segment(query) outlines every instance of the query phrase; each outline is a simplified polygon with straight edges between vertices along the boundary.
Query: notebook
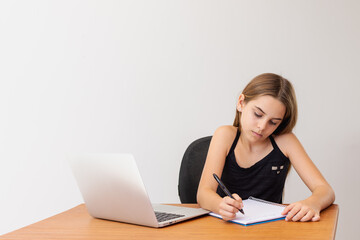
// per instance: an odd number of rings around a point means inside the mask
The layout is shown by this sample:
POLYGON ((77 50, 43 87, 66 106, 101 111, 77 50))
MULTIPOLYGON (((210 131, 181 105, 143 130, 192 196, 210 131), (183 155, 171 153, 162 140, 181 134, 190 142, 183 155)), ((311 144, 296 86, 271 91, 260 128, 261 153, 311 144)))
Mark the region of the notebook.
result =
MULTIPOLYGON (((263 223, 278 220, 285 219, 285 215, 281 215, 286 206, 284 205, 271 202, 256 198, 250 197, 249 199, 243 200, 244 207, 243 208, 245 215, 239 212, 236 214, 236 218, 229 221, 231 222, 246 226, 263 223)), ((216 217, 223 219, 221 216, 215 213, 211 212, 210 215, 216 217)))
POLYGON ((88 154, 86 155, 79 155, 70 157, 69 161, 80 191, 82 195, 88 211, 91 216, 97 218, 122 222, 153 227, 162 227, 209 213, 209 211, 199 208, 194 208, 180 207, 151 203, 142 180, 133 156, 130 154, 88 154))

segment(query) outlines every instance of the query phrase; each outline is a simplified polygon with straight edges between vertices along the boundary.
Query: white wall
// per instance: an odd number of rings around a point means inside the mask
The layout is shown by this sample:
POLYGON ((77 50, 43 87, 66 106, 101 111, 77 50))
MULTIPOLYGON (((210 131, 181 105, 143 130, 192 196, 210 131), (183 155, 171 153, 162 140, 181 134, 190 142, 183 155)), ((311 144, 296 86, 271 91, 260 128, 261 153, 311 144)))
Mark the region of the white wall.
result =
MULTIPOLYGON (((360 146, 359 107, 360 19, 360 2, 355 0, 319 1, 313 0, 283 1, 208 1, 149 1, 145 0, 111 1, 70 0, 64 1, 25 1, 5 0, 0 3, 0 235, 81 204, 82 199, 64 157, 69 152, 132 152, 135 156, 153 202, 179 202, 177 191, 178 172, 182 155, 188 145, 197 138, 212 134, 218 126, 232 124, 237 98, 245 84, 254 76, 264 72, 273 72, 282 74, 293 82, 298 97, 300 116, 295 132, 316 164, 336 191, 336 203, 340 205, 340 215, 336 239, 348 239, 360 235, 357 220, 360 209, 357 200, 360 196, 359 152, 360 146)), ((289 203, 309 196, 309 192, 293 170, 287 182, 285 201, 289 203)))

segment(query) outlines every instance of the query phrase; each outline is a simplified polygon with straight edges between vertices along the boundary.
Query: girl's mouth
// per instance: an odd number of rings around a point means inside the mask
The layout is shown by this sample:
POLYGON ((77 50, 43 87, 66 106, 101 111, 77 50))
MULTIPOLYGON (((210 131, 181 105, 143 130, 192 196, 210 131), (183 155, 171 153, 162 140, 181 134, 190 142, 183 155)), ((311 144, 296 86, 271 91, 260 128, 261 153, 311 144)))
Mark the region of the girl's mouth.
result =
POLYGON ((254 131, 252 131, 255 136, 258 137, 262 137, 262 134, 257 133, 254 131))

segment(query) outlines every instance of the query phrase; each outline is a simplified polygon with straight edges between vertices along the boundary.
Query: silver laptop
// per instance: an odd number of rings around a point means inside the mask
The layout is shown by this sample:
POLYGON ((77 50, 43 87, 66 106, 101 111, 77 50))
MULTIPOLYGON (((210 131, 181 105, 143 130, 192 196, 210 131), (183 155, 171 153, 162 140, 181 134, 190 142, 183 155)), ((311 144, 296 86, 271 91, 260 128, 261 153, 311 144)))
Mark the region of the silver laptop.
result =
POLYGON ((131 154, 89 154, 70 157, 70 163, 75 177, 90 215, 97 218, 110 220, 153 227, 162 227, 199 216, 209 213, 209 211, 199 208, 194 208, 180 207, 151 203, 143 183, 134 158, 131 154))

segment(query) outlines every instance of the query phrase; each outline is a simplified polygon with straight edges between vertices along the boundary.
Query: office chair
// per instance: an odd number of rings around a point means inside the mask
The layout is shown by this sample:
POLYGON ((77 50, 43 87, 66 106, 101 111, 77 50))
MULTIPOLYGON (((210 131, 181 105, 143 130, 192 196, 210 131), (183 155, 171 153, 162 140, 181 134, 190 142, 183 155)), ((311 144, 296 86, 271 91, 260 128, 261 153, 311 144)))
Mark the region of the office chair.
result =
POLYGON ((178 193, 180 198, 181 203, 197 203, 196 197, 199 183, 204 165, 207 155, 210 143, 212 136, 208 136, 196 140, 189 145, 185 152, 181 163, 179 175, 178 189, 178 193))

